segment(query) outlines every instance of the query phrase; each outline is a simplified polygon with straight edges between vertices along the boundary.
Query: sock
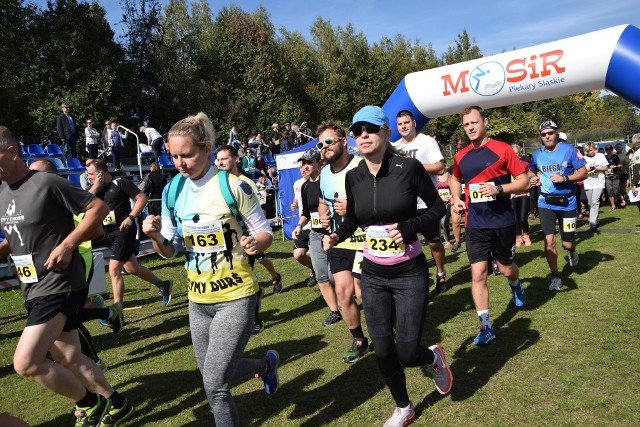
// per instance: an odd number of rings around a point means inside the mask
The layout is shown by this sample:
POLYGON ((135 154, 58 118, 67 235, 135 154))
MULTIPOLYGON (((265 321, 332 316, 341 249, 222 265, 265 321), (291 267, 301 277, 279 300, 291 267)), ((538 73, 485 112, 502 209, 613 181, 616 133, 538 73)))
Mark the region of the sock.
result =
POLYGON ((124 406, 125 400, 126 399, 122 396, 114 389, 114 391, 112 395, 107 398, 112 402, 112 407, 118 409, 124 406))
POLYGON ((513 280, 508 278, 508 282, 511 287, 513 287, 517 285, 519 279, 517 279, 513 280))
POLYGON ((446 271, 444 270, 441 272, 437 272, 437 277, 441 277, 446 276, 446 271))
POLYGON ((98 399, 96 395, 97 394, 92 393, 87 390, 86 389, 86 393, 84 397, 80 400, 76 402, 76 406, 80 408, 90 408, 94 407, 98 403, 98 399))
POLYGON ((154 276, 153 285, 154 283, 154 285, 159 287, 161 285, 162 281, 161 279, 156 276, 154 276))
POLYGON ((364 340, 366 340, 361 326, 359 326, 353 329, 350 329, 350 331, 352 335, 355 339, 364 340))
POLYGON ((575 249, 567 249, 567 251, 569 254, 573 254, 575 253, 575 249))
POLYGON ((560 278, 560 276, 558 272, 559 271, 553 271, 551 272, 552 276, 552 277, 556 277, 560 278))
POLYGON ((489 319, 489 310, 487 309, 485 310, 479 310, 478 309, 477 314, 483 326, 491 327, 491 325, 489 319))

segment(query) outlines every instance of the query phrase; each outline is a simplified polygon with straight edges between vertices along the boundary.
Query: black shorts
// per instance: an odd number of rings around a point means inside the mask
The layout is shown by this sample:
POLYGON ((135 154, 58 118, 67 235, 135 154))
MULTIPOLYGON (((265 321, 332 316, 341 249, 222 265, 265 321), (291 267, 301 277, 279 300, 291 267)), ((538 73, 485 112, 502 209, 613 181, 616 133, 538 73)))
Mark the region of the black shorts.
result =
POLYGON ((466 228, 466 246, 468 258, 471 264, 478 262, 489 260, 493 257, 499 262, 504 265, 510 265, 515 259, 515 251, 516 229, 515 225, 506 227, 493 229, 479 228, 466 228))
POLYGON ((354 263, 356 251, 354 250, 339 248, 332 248, 327 252, 327 256, 329 265, 330 272, 333 274, 343 271, 348 271, 352 272, 353 276, 359 279, 361 275, 352 271, 354 263))
POLYGON ((112 245, 112 253, 110 258, 118 261, 127 262, 135 252, 136 248, 136 227, 130 227, 128 231, 122 232, 118 231, 114 232, 109 235, 112 245))
POLYGON ((28 314, 26 325, 32 326, 46 323, 53 318, 59 313, 65 314, 66 320, 63 330, 67 332, 77 328, 80 323, 79 316, 80 310, 84 307, 88 294, 88 286, 81 290, 66 292, 34 298, 25 302, 25 307, 28 314))
POLYGON ((309 248, 309 238, 311 230, 312 229, 301 229, 298 234, 298 238, 293 240, 294 244, 294 249, 303 249, 308 250, 309 248))
POLYGON ((545 208, 539 208, 539 214, 540 222, 542 230, 545 235, 551 235, 556 234, 556 225, 560 224, 560 232, 561 240, 565 242, 574 242, 575 238, 577 223, 577 214, 575 210, 566 211, 562 210, 553 210, 545 208))
MULTIPOLYGON (((440 222, 438 221, 428 225, 425 229, 421 230, 420 231, 428 243, 437 243, 441 241, 440 237, 440 222)), ((428 210, 426 209, 420 209, 416 212, 420 215, 428 210)))

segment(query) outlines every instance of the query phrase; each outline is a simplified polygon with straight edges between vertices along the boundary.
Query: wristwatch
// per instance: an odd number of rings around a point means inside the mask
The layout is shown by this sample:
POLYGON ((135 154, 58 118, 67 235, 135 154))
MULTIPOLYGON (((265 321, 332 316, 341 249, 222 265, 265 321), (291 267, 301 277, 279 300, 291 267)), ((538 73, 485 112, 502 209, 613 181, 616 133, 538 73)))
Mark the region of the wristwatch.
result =
POLYGON ((500 185, 496 185, 496 189, 498 193, 496 194, 502 194, 503 192, 504 191, 502 186, 500 185))
POLYGON ((135 222, 135 218, 137 218, 131 215, 129 215, 128 218, 129 219, 133 222, 135 222))

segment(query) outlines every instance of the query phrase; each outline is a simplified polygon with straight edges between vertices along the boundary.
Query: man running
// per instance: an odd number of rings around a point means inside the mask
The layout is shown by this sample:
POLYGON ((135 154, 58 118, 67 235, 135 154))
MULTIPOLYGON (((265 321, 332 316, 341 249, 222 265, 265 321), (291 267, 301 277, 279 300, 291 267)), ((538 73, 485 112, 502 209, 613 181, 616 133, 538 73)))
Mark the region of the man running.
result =
POLYGON ((79 313, 87 298, 88 287, 78 245, 95 234, 102 220, 108 213, 108 207, 103 202, 63 178, 44 173, 29 170, 22 158, 18 138, 6 127, 0 125, 0 178, 3 182, 0 188, 0 221, 6 239, 0 244, 0 257, 11 255, 19 277, 28 315, 26 324, 15 351, 13 361, 17 373, 75 402, 76 426, 114 426, 131 417, 134 411, 133 406, 108 383, 102 371, 93 360, 82 354, 78 333, 79 313), (73 214, 86 213, 84 218, 75 228, 73 214), (53 360, 47 358, 48 352, 53 360))
MULTIPOLYGON (((409 157, 415 158, 421 162, 433 181, 435 187, 437 188, 437 176, 445 173, 446 165, 444 159, 437 142, 434 138, 423 134, 418 134, 416 130, 416 123, 412 111, 402 110, 396 114, 396 122, 398 131, 402 138, 391 145, 403 152, 409 157)), ((428 229, 421 231, 430 248, 436 267, 436 292, 440 293, 446 291, 446 274, 444 266, 445 252, 440 236, 440 228, 439 223, 432 223, 428 229)), ((418 208, 418 215, 422 214, 428 207, 423 200, 418 198, 417 204, 418 208)))
POLYGON ((471 143, 455 155, 453 172, 450 183, 452 199, 452 208, 461 213, 466 212, 466 231, 467 253, 471 267, 472 283, 471 288, 476 311, 481 323, 480 331, 473 342, 478 346, 487 344, 496 337, 489 318, 489 293, 487 282, 490 261, 492 256, 496 259, 500 273, 508 279, 514 303, 519 308, 525 304, 526 295, 519 278, 519 270, 515 262, 515 242, 516 236, 515 217, 509 195, 528 190, 528 181, 525 169, 509 145, 488 137, 487 132, 488 121, 484 110, 478 106, 470 106, 463 110, 461 116, 464 129, 471 143), (464 178, 466 201, 461 200, 461 182, 464 178), (511 182, 512 175, 516 179, 511 182))
POLYGON ((559 223, 560 233, 563 248, 567 251, 569 265, 574 267, 578 264, 579 258, 576 248, 575 234, 577 226, 575 183, 587 179, 586 161, 576 147, 558 141, 558 127, 554 121, 546 120, 539 125, 540 136, 543 146, 532 154, 531 167, 529 174, 532 185, 536 185, 539 179, 541 186, 541 193, 538 199, 538 203, 541 227, 545 237, 545 255, 552 274, 549 290, 559 291, 562 283, 558 270, 556 242, 556 224, 559 223))

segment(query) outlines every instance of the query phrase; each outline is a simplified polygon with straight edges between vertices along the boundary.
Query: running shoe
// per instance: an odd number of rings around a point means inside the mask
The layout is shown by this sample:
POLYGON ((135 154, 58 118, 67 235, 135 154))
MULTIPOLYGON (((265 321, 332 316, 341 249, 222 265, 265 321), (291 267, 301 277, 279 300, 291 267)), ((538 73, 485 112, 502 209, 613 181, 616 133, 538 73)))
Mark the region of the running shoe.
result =
POLYGON ((482 346, 487 344, 491 341, 495 339, 496 337, 494 333, 494 329, 492 327, 482 325, 480 330, 476 337, 473 341, 473 344, 477 346, 482 346))
POLYGON ((172 292, 173 282, 170 280, 165 280, 167 281, 162 281, 160 285, 158 286, 160 291, 160 294, 162 298, 162 302, 164 306, 168 306, 172 298, 172 292))
POLYGON ((451 251, 452 253, 456 253, 461 247, 461 244, 458 242, 454 242, 454 243, 451 247, 451 251))
POLYGON ((97 427, 103 417, 108 411, 110 407, 110 403, 109 400, 98 394, 96 394, 98 401, 94 407, 75 407, 74 414, 76 418, 75 427, 97 427))
POLYGON ((443 395, 447 394, 451 389, 453 381, 453 377, 450 369, 446 362, 445 354, 440 346, 436 344, 429 347, 429 348, 434 354, 434 361, 433 365, 426 365, 425 367, 435 381, 437 391, 443 395))
POLYGON ((360 339, 354 338, 351 347, 345 351, 343 358, 344 363, 353 363, 357 361, 364 355, 369 352, 369 348, 367 339, 360 339))
POLYGON ((510 286, 512 293, 513 300, 516 307, 521 307, 525 305, 526 297, 526 295, 521 282, 518 278, 516 285, 512 286, 510 284, 510 286))
POLYGON ((569 264, 572 267, 574 267, 578 265, 579 260, 579 256, 577 250, 575 248, 573 252, 567 251, 568 258, 569 264))
POLYGON ((436 276, 436 293, 438 294, 442 293, 447 290, 446 281, 446 271, 441 272, 443 273, 437 273, 436 276))
POLYGON ((551 282, 549 286, 549 290, 554 291, 559 291, 562 286, 562 282, 560 277, 557 276, 553 276, 551 280, 551 282))
POLYGON ((339 311, 331 311, 329 315, 327 317, 322 323, 323 326, 328 326, 332 325, 341 321, 342 319, 341 315, 339 311))
POLYGON ((530 212, 528 216, 528 219, 532 220, 536 218, 536 214, 532 212, 530 212))
POLYGON ((404 408, 396 407, 393 414, 390 418, 386 420, 383 427, 404 427, 410 425, 414 421, 416 414, 412 402, 410 402, 408 406, 404 408))
POLYGON ((259 334, 264 328, 264 323, 261 321, 257 321, 253 323, 252 334, 254 336, 259 334))
POLYGON ((283 289, 282 282, 282 278, 280 274, 276 272, 276 278, 272 280, 273 288, 273 293, 275 294, 279 294, 281 293, 283 289))
POLYGON ((115 427, 121 425, 125 421, 132 417, 134 413, 134 408, 125 397, 123 406, 120 408, 111 408, 101 421, 98 427, 115 427))
POLYGON ((121 304, 114 304, 109 307, 112 313, 108 320, 111 325, 114 334, 118 334, 121 330, 124 323, 122 308, 121 304))
POLYGON ((96 306, 96 308, 101 309, 99 308, 104 308, 105 306, 104 298, 99 294, 95 294, 91 299, 91 300, 96 306))
POLYGON ((595 225, 590 225, 589 227, 589 231, 593 233, 598 233, 597 226, 595 225))
POLYGON ((279 386, 278 370, 279 362, 279 354, 276 350, 270 349, 272 350, 268 350, 264 358, 268 365, 268 371, 264 374, 256 375, 263 381, 266 394, 272 395, 276 393, 279 386))
POLYGON ((316 278, 315 275, 312 275, 308 280, 306 285, 308 288, 312 288, 313 287, 318 283, 316 278))

